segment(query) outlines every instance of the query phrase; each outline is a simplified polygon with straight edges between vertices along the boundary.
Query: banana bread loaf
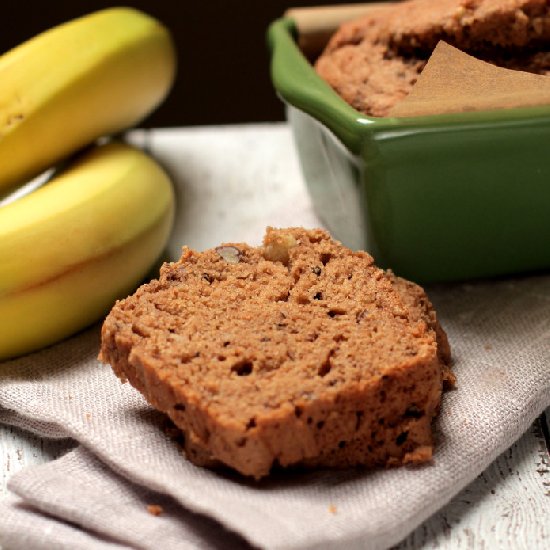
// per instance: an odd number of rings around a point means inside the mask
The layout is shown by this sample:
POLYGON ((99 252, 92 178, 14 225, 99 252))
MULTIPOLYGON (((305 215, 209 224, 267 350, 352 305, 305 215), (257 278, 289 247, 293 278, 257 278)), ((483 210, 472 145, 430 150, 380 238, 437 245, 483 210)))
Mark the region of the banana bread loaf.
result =
POLYGON ((343 24, 333 37, 316 63, 318 73, 349 103, 359 111, 372 116, 387 116, 393 106, 409 94, 437 43, 442 40, 472 55, 500 66, 542 74, 550 74, 550 5, 544 0, 408 0, 382 10, 377 10, 361 19, 343 24))
POLYGON ((222 463, 256 479, 268 474, 274 464, 340 467, 359 464, 370 466, 429 461, 432 449, 431 423, 439 408, 444 381, 453 382, 447 366, 450 356, 447 339, 423 290, 375 267, 369 254, 349 250, 321 230, 292 229, 268 230, 262 247, 228 244, 200 253, 184 248, 181 260, 162 267, 160 279, 143 286, 132 296, 117 303, 104 323, 100 358, 111 365, 121 380, 129 380, 155 407, 167 413, 185 435, 187 456, 196 464, 222 463))

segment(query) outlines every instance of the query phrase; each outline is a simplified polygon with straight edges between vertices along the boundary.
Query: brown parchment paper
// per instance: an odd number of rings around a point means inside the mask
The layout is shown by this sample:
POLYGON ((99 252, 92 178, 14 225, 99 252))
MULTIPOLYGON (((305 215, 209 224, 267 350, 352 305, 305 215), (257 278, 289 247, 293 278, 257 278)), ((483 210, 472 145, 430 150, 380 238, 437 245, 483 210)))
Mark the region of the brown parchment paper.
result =
POLYGON ((500 109, 546 105, 550 105, 550 77, 498 67, 473 57, 442 41, 438 44, 410 94, 390 111, 390 117, 406 117, 437 114, 500 109))

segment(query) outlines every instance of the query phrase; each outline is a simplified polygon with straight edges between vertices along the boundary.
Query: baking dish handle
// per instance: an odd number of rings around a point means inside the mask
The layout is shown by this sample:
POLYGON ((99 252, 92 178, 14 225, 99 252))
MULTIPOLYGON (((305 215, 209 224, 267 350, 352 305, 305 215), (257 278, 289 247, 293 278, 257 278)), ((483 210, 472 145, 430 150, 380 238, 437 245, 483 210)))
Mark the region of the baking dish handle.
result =
POLYGON ((331 87, 319 77, 311 65, 299 49, 296 43, 297 30, 293 19, 286 17, 274 21, 270 26, 268 32, 268 42, 271 52, 271 76, 274 87, 283 100, 318 120, 333 132, 338 139, 354 154, 360 154, 365 137, 370 133, 368 127, 374 120, 359 113, 341 99, 331 87))

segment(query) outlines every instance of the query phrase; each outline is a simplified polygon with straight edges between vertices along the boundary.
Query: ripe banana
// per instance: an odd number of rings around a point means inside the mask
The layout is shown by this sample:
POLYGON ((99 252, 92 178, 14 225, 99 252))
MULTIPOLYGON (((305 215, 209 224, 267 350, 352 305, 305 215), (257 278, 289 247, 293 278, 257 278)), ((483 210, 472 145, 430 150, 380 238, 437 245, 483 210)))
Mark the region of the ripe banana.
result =
POLYGON ((164 99, 172 84, 175 72, 175 53, 169 34, 157 21, 142 13, 128 8, 113 8, 97 12, 56 27, 37 36, 0 57, 0 194, 17 184, 29 179, 102 135, 111 134, 136 124, 164 99))
POLYGON ((0 360, 31 351, 52 343, 69 335, 90 324, 104 315, 118 297, 126 295, 137 285, 160 254, 167 240, 173 219, 174 197, 170 181, 162 169, 147 155, 129 146, 118 143, 110 143, 93 148, 42 188, 0 209, 0 360))

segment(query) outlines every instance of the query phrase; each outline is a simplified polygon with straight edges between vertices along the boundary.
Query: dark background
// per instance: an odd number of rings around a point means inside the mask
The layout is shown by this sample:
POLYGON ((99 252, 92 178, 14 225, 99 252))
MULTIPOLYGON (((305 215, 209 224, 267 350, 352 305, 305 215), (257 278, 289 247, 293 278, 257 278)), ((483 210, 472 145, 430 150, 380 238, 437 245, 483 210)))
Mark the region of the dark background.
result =
MULTIPOLYGON (((193 1, 161 0, 153 1, 142 0, 124 4, 146 12, 163 22, 171 31, 178 51, 178 74, 174 88, 165 103, 141 125, 158 127, 221 124, 241 122, 282 120, 284 115, 282 105, 274 93, 269 78, 269 60, 265 36, 268 25, 289 7, 335 4, 335 0, 292 1, 272 0, 203 0, 193 1)), ((93 11, 120 4, 98 0, 35 2, 12 2, 5 7, 0 28, 0 51, 5 52, 21 42, 50 27, 93 11)))

